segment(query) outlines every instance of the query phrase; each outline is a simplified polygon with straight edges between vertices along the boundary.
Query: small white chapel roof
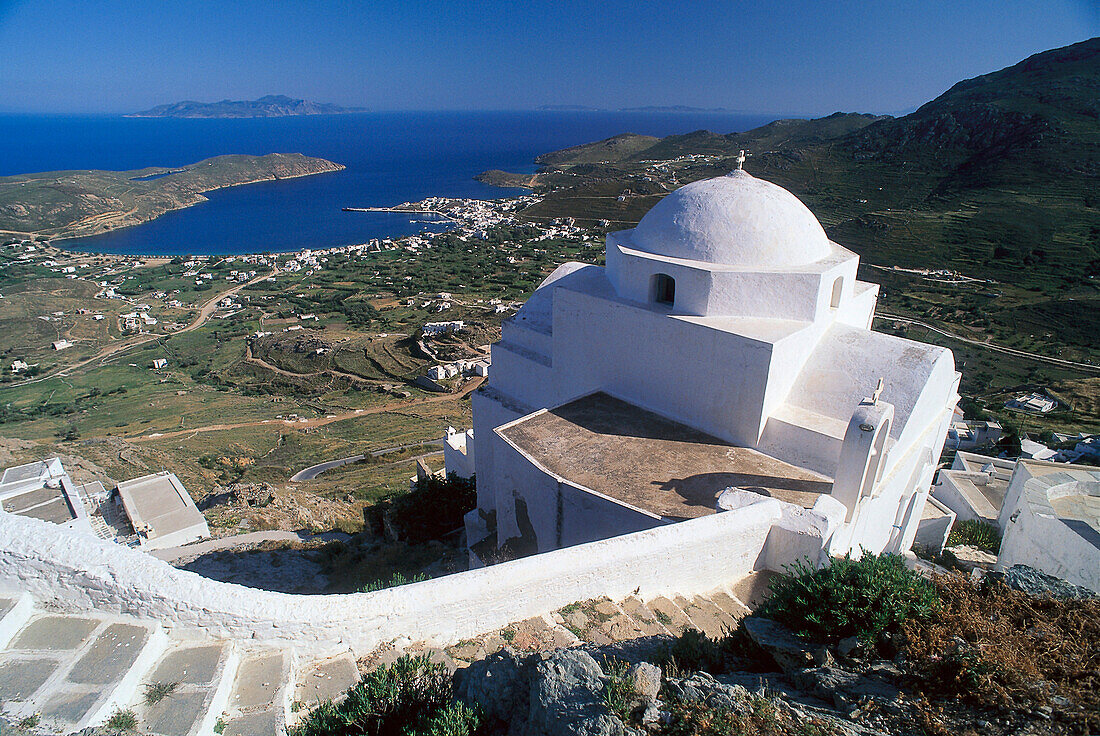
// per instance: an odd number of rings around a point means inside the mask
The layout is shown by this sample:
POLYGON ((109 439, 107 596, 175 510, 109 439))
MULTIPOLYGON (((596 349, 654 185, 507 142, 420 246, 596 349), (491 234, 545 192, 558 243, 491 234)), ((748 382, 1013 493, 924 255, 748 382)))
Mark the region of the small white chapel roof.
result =
POLYGON ((795 196, 780 186, 752 176, 739 168, 725 176, 693 182, 667 195, 644 216, 631 234, 632 245, 635 249, 657 255, 757 270, 770 270, 804 266, 830 256, 831 248, 825 232, 812 212, 795 196))

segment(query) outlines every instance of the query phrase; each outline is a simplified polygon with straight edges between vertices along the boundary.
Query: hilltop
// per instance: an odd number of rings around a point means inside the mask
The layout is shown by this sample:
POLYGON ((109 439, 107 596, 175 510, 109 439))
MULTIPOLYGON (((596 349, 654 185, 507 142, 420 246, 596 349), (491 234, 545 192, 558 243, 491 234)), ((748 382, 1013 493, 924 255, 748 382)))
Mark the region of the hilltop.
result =
POLYGON ((0 178, 0 235, 35 236, 66 238, 92 235, 149 221, 167 212, 205 201, 204 193, 221 188, 264 181, 294 178, 341 170, 345 167, 333 162, 296 153, 286 154, 274 153, 262 156, 244 155, 222 155, 182 167, 152 167, 130 171, 79 170, 25 174, 0 178))
POLYGON ((125 115, 129 117, 224 118, 276 117, 303 115, 317 115, 362 112, 366 108, 346 108, 330 103, 320 103, 278 95, 268 95, 255 100, 225 100, 207 103, 188 100, 174 103, 158 105, 148 110, 125 115))

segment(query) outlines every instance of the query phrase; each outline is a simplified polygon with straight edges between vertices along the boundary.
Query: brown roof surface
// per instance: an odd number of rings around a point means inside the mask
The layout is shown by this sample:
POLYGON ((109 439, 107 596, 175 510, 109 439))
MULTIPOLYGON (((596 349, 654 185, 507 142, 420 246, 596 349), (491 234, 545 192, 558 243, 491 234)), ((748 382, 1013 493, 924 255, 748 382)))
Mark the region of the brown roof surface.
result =
POLYGON ((832 480, 748 448, 738 447, 603 393, 595 393, 548 411, 530 415, 500 430, 501 434, 539 464, 564 479, 658 515, 671 518, 694 518, 714 512, 718 495, 728 487, 735 486, 810 508, 819 495, 831 493, 832 480))

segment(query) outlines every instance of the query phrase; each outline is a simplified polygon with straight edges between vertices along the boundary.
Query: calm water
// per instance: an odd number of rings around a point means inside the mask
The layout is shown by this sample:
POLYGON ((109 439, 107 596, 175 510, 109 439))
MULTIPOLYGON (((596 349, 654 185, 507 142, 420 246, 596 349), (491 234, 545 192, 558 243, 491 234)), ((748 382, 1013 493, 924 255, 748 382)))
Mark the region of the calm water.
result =
POLYGON ((432 196, 491 198, 513 195, 521 191, 484 186, 471 178, 487 168, 533 173, 537 154, 628 132, 661 136, 704 128, 723 133, 746 130, 774 119, 761 115, 560 112, 419 112, 228 120, 142 119, 102 116, 0 116, 0 175, 71 169, 131 170, 151 166, 182 166, 219 154, 293 152, 325 158, 347 166, 344 171, 292 180, 236 187, 208 193, 209 202, 167 214, 146 224, 105 235, 58 242, 68 248, 114 253, 181 255, 284 251, 361 243, 376 237, 393 237, 417 233, 426 225, 393 213, 343 213, 341 207, 385 206, 432 196))

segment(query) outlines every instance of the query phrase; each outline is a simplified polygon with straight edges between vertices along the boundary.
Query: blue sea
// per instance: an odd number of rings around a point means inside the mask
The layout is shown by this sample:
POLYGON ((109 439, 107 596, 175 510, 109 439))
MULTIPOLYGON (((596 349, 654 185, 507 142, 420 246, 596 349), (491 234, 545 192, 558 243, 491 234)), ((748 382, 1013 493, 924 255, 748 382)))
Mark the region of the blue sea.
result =
POLYGON ((396 213, 345 213, 343 207, 387 206, 432 196, 498 198, 523 192, 482 185, 472 177, 489 168, 530 174, 538 154, 629 132, 661 136, 707 129, 721 133, 747 130, 770 121, 775 116, 702 113, 496 112, 391 112, 302 117, 219 120, 129 118, 114 116, 0 115, 0 176, 33 172, 82 169, 130 170, 153 166, 178 167, 221 154, 299 153, 325 158, 347 166, 343 171, 291 180, 255 184, 209 192, 209 202, 169 213, 145 224, 94 237, 56 241, 61 247, 116 254, 183 255, 283 252, 362 243, 372 238, 397 237, 444 225, 427 225, 396 213))

